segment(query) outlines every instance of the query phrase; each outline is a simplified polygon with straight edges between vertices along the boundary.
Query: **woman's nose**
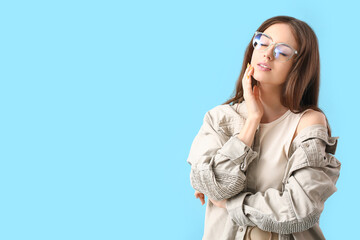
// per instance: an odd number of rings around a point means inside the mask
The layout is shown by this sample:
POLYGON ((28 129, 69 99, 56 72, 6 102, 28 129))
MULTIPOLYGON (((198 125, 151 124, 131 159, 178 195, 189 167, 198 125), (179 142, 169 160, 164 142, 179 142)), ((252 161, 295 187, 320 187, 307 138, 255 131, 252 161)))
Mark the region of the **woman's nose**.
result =
POLYGON ((272 60, 274 56, 273 53, 275 45, 274 44, 270 44, 270 45, 266 51, 264 53, 264 57, 266 57, 270 59, 268 60, 272 60))

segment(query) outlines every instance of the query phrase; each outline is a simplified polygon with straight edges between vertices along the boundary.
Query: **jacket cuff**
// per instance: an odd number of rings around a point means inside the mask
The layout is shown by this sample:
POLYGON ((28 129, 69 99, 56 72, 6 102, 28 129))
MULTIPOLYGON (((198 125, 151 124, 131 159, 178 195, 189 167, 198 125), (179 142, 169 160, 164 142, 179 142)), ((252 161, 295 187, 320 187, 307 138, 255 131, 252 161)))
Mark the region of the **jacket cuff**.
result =
POLYGON ((248 226, 254 226, 254 223, 253 223, 248 219, 244 213, 243 208, 243 204, 246 196, 253 194, 250 192, 243 192, 231 198, 227 199, 226 204, 226 208, 230 217, 231 217, 233 221, 237 223, 238 225, 243 226, 247 225, 248 226))
POLYGON ((235 163, 235 164, 240 165, 240 169, 243 171, 246 171, 250 163, 257 157, 258 153, 245 144, 244 142, 237 137, 237 135, 234 135, 225 143, 221 149, 219 149, 219 153, 225 156, 235 163))

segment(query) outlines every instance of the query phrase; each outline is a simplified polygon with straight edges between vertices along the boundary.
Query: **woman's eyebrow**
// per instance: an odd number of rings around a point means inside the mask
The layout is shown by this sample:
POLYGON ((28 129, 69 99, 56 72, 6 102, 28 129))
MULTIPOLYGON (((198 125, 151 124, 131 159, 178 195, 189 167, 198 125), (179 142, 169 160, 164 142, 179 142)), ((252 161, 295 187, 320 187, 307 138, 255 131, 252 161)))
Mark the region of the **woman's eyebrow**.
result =
MULTIPOLYGON (((293 44, 288 44, 287 42, 279 41, 276 43, 283 43, 293 48, 292 45, 293 44)), ((268 34, 264 32, 263 33, 269 37, 270 37, 270 39, 274 42, 273 38, 268 34)))
MULTIPOLYGON (((284 43, 290 46, 292 46, 286 42, 282 41, 278 41, 278 43, 284 43)), ((263 34, 265 34, 269 37, 270 37, 273 42, 274 40, 273 39, 269 34, 265 33, 263 34)))
POLYGON ((272 41, 273 39, 269 34, 265 33, 264 34, 271 38, 272 41))

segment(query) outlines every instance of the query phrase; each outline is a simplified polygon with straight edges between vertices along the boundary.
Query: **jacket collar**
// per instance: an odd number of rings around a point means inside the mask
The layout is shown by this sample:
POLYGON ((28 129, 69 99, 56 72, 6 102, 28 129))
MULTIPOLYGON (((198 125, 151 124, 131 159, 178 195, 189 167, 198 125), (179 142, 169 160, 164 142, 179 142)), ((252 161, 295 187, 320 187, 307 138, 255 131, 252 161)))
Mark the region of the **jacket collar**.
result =
POLYGON ((247 118, 247 111, 245 102, 244 101, 240 103, 236 103, 233 105, 223 105, 223 106, 222 110, 227 114, 221 115, 224 116, 220 118, 217 125, 217 130, 224 133, 224 134, 228 136, 232 136, 238 134, 244 125, 247 118))
POLYGON ((291 150, 293 151, 297 147, 303 142, 306 140, 313 138, 318 138, 322 140, 327 144, 326 148, 326 152, 330 153, 335 154, 337 146, 337 142, 339 138, 338 136, 336 137, 332 137, 328 135, 328 131, 327 127, 326 127, 321 124, 316 124, 303 128, 300 132, 294 139, 291 145, 291 150))

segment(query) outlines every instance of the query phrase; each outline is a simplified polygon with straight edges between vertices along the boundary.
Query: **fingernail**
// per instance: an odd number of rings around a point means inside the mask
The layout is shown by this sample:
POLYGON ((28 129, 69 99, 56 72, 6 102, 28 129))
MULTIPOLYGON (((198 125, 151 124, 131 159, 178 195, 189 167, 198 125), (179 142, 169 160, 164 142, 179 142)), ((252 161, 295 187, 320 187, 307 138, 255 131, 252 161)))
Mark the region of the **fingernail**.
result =
POLYGON ((249 67, 249 63, 247 63, 247 69, 249 67))

